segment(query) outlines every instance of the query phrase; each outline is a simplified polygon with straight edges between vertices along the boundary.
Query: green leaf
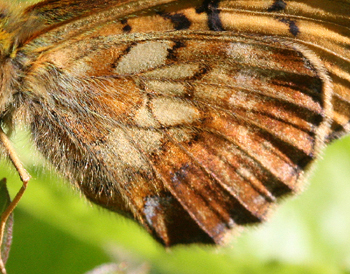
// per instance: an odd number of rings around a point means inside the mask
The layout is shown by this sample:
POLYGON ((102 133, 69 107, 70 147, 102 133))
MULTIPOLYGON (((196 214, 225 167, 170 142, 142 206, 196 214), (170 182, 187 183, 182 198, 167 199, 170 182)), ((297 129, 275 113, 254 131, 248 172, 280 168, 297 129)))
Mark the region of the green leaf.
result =
MULTIPOLYGON (((11 214, 7 220, 6 222, 3 240, 1 247, 1 257, 3 261, 5 265, 8 258, 10 249, 12 243, 13 221, 13 214, 11 214)), ((3 213, 7 208, 11 202, 9 193, 6 184, 6 179, 2 179, 0 182, 0 214, 2 215, 3 213)))

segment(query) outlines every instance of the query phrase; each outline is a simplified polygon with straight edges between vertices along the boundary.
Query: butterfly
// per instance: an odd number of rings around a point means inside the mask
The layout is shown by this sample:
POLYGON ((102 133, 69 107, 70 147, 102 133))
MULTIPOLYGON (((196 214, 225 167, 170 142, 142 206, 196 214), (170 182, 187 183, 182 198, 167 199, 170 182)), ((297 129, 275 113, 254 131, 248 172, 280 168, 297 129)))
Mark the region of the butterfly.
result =
POLYGON ((319 155, 324 145, 348 133, 350 125, 350 1, 300 1, 166 0, 48 0, 22 9, 0 5, 0 124, 4 155, 9 155, 26 185, 29 178, 7 139, 19 121, 29 125, 33 141, 44 157, 92 202, 136 221, 164 246, 193 243, 225 244, 234 230, 264 221, 281 198, 301 191, 310 166, 319 155))

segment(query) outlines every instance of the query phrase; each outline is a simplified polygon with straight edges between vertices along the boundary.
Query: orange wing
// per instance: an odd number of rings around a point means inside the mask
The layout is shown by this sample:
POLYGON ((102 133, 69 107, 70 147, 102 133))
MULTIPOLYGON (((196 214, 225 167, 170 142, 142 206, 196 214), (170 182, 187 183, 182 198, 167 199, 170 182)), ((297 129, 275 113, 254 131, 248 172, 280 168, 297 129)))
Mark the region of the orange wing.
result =
POLYGON ((46 34, 54 39, 50 42, 57 45, 57 40, 69 40, 79 34, 97 26, 106 26, 111 33, 119 34, 121 30, 128 33, 143 33, 178 30, 196 30, 231 31, 238 34, 244 34, 267 37, 281 37, 292 42, 304 45, 319 56, 333 82, 333 91, 332 104, 334 109, 331 131, 327 137, 327 142, 337 138, 350 131, 350 77, 349 73, 350 59, 350 5, 349 1, 345 0, 335 2, 331 0, 313 1, 252 1, 212 0, 200 1, 196 0, 186 1, 163 0, 151 1, 142 0, 136 1, 127 0, 103 1, 73 1, 57 1, 45 1, 30 8, 26 11, 36 14, 59 33, 50 31, 46 34), (57 28, 58 24, 63 24, 64 33, 57 28), (116 20, 125 24, 115 24, 116 20), (155 12, 161 16, 154 16, 155 12), (111 24, 116 27, 110 28, 111 24))
MULTIPOLYGON (((323 21, 304 16, 289 17, 287 8, 270 1, 258 1, 262 6, 243 4, 236 8, 237 1, 87 1, 47 1, 27 9, 25 16, 37 16, 44 25, 32 32, 16 50, 12 62, 20 72, 13 88, 17 91, 10 106, 24 105, 30 122, 35 142, 44 155, 93 202, 137 220, 159 241, 167 246, 182 243, 200 242, 222 244, 234 228, 264 220, 279 197, 299 190, 306 168, 318 154, 326 138, 330 136, 330 125, 333 114, 331 104, 333 93, 339 96, 337 79, 327 64, 336 57, 343 58, 333 66, 345 73, 348 51, 342 45, 330 50, 339 40, 333 40, 320 46, 294 33, 294 20, 301 26, 310 21, 321 27, 329 26, 323 21), (253 28, 247 19, 248 15, 260 20, 253 28), (323 60, 327 51, 332 58, 323 60)), ((16 110, 9 107, 3 120, 9 120, 16 110)), ((345 40, 349 37, 346 26, 339 31, 345 40)), ((345 128, 347 121, 335 123, 345 128)), ((343 81, 344 89, 348 91, 349 85, 343 81)))

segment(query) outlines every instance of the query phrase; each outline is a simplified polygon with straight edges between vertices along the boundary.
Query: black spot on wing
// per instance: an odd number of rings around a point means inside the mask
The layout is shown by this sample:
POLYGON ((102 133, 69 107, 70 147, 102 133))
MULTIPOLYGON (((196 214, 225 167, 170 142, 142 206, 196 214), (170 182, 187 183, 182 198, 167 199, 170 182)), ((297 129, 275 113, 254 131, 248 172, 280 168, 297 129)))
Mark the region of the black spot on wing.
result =
POLYGON ((175 45, 170 49, 168 49, 168 59, 173 61, 177 59, 177 57, 176 50, 180 48, 182 48, 186 46, 184 42, 182 41, 178 41, 174 40, 175 45))
POLYGON ((285 9, 287 5, 287 3, 286 3, 282 0, 277 0, 268 8, 268 12, 281 11, 285 9))
POLYGON ((130 25, 128 25, 127 20, 128 19, 124 19, 120 21, 120 22, 124 25, 122 29, 123 31, 124 32, 129 33, 132 29, 130 25))
POLYGON ((190 25, 191 27, 191 23, 190 21, 185 15, 180 13, 172 14, 160 12, 157 13, 164 18, 169 19, 170 19, 174 26, 175 30, 182 30, 189 29, 190 25))
POLYGON ((131 30, 132 29, 130 25, 126 25, 122 28, 123 32, 129 33, 131 30))
POLYGON ((176 30, 180 30, 189 29, 189 28, 191 25, 191 23, 187 17, 183 14, 175 14, 170 16, 170 19, 174 25, 176 30))
POLYGON ((193 80, 199 80, 203 78, 210 70, 210 67, 206 66, 202 65, 204 66, 201 66, 199 70, 190 78, 193 80))
POLYGON ((278 19, 282 22, 288 25, 289 27, 289 31, 293 36, 297 36, 300 32, 299 28, 298 27, 295 22, 295 21, 289 19, 283 18, 282 19, 278 19))
POLYGON ((220 12, 218 8, 220 0, 205 0, 201 6, 196 9, 196 11, 198 14, 203 12, 207 13, 208 19, 208 26, 210 30, 217 31, 224 31, 220 17, 220 12))

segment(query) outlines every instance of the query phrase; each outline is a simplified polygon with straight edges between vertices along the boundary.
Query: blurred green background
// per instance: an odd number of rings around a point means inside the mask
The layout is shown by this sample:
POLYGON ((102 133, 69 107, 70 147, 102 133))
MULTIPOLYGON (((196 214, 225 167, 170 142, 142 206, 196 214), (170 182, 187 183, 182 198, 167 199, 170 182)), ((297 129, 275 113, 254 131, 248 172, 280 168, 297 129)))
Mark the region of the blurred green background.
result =
MULTIPOLYGON (((350 273, 350 138, 345 138, 334 143, 326 149, 323 159, 318 162, 304 192, 295 198, 286 199, 271 217, 271 221, 261 226, 247 229, 239 236, 234 238, 228 247, 218 248, 199 246, 180 246, 166 251, 151 239, 149 235, 134 223, 90 204, 78 193, 71 188, 67 182, 62 182, 51 170, 43 168, 41 159, 27 141, 23 134, 15 137, 16 148, 30 173, 33 177, 24 196, 15 212, 14 239, 7 267, 9 274, 41 274, 82 274, 102 264, 112 262, 120 263, 125 261, 129 265, 128 272, 146 262, 151 267, 150 273, 167 273, 171 274, 194 273, 305 273, 350 273)), ((8 178, 8 186, 13 197, 21 184, 13 167, 3 159, 0 163, 0 179, 4 177, 8 178)))

